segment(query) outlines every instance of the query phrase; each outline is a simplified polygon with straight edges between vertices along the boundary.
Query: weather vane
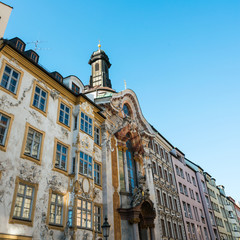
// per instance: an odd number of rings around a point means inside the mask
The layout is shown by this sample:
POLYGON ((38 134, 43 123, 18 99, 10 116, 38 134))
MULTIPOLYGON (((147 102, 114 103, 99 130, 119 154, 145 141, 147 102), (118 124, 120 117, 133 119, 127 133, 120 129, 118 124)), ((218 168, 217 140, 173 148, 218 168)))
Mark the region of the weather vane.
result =
POLYGON ((99 41, 98 48, 100 49, 101 48, 100 39, 99 41))

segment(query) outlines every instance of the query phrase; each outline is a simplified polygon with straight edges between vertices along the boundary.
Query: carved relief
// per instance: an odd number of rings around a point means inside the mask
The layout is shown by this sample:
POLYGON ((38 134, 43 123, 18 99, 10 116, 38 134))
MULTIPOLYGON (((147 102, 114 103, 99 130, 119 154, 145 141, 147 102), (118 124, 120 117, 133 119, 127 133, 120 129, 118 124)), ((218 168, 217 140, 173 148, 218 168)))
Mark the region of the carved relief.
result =
POLYGON ((27 181, 34 183, 39 181, 41 173, 41 169, 40 171, 36 166, 30 166, 26 163, 24 164, 20 164, 22 165, 18 168, 20 173, 19 176, 21 178, 27 181))
POLYGON ((93 116, 94 118, 93 107, 87 102, 83 102, 81 105, 81 109, 86 113, 89 115, 93 116))
POLYGON ((60 94, 56 89, 51 89, 50 92, 50 96, 51 96, 53 100, 55 100, 59 98, 60 94))

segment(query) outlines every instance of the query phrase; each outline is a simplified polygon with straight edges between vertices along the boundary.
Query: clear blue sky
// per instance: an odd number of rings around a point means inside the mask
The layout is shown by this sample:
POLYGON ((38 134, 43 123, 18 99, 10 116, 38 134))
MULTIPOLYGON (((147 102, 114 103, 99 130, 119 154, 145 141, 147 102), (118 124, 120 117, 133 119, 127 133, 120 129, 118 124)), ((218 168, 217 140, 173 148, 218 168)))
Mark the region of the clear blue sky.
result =
MULTIPOLYGON (((79 77, 85 85, 89 82, 90 68, 88 63, 91 53, 97 49, 98 40, 101 40, 102 48, 108 55, 112 64, 110 72, 113 88, 119 91, 124 89, 124 79, 127 83, 127 87, 132 89, 136 92, 145 118, 151 123, 175 146, 182 150, 190 160, 198 164, 206 171, 217 179, 217 184, 225 185, 227 194, 239 201, 240 165, 240 60, 240 0, 203 0, 199 1, 187 0, 182 1, 174 0, 139 1, 73 0, 68 1, 44 0, 39 1, 25 0, 1 0, 14 7, 5 34, 5 38, 20 37, 23 41, 28 42, 39 40, 43 41, 39 46, 40 63, 50 71, 58 70, 63 76, 73 74, 79 77)), ((26 48, 35 48, 30 43, 26 48)))

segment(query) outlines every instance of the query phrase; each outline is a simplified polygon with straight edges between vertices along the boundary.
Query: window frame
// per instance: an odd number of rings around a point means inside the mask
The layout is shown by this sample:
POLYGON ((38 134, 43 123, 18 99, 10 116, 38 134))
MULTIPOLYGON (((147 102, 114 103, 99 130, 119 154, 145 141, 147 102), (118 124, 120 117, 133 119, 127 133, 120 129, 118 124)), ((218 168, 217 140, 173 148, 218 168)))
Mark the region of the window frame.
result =
MULTIPOLYGON (((90 118, 89 115, 83 111, 80 111, 79 116, 80 127, 79 128, 81 132, 85 133, 91 137, 92 138, 94 138, 93 134, 94 126, 94 120, 91 116, 90 118), (92 131, 90 135, 89 130, 90 129, 88 125, 88 132, 85 131, 85 125, 86 119, 85 121, 85 116, 89 117, 87 118, 92 120, 91 127, 92 128, 91 131, 92 131), (84 120, 83 118, 84 122, 83 129, 82 128, 82 122, 81 124, 82 118, 82 114, 84 114, 84 120)), ((89 119, 88 122, 87 122, 89 126, 89 124, 89 119)))
POLYGON ((70 160, 69 161, 70 157, 70 145, 64 143, 56 138, 55 137, 54 144, 53 161, 53 168, 52 170, 59 172, 67 176, 68 176, 70 160), (66 170, 64 170, 60 168, 58 168, 55 166, 57 153, 57 145, 58 143, 63 146, 67 148, 67 153, 66 170))
POLYGON ((79 197, 75 200, 77 201, 76 208, 76 224, 77 228, 82 229, 84 229, 93 230, 93 226, 94 222, 93 217, 94 213, 93 211, 94 203, 92 201, 79 197), (91 205, 91 228, 88 228, 87 225, 87 220, 88 212, 90 211, 87 211, 87 206, 84 210, 85 212, 86 210, 86 227, 82 225, 82 214, 83 210, 82 206, 83 205, 83 201, 87 202, 85 203, 90 203, 91 205), (78 225, 77 220, 78 212, 77 214, 78 209, 80 209, 78 206, 78 201, 81 200, 81 215, 80 222, 80 226, 78 225))
POLYGON ((72 119, 72 106, 65 101, 61 99, 59 99, 58 106, 57 122, 60 125, 66 128, 70 131, 71 131, 72 119), (60 113, 60 108, 61 104, 62 104, 69 108, 69 125, 67 125, 59 121, 60 113))
POLYGON ((72 81, 72 86, 71 90, 76 94, 80 94, 80 87, 78 85, 73 82, 72 81), (76 91, 77 90, 79 91, 76 91))
POLYGON ((5 138, 4 145, 0 145, 0 150, 6 152, 8 143, 11 130, 13 119, 14 121, 14 115, 6 112, 2 110, 0 110, 0 114, 7 116, 9 119, 8 125, 7 128, 7 132, 5 136, 5 138))
POLYGON ((20 224, 24 225, 33 226, 34 215, 36 206, 37 193, 38 189, 38 185, 37 183, 33 183, 26 181, 22 179, 17 176, 15 182, 15 188, 13 196, 13 199, 11 207, 9 222, 11 224, 20 224), (18 191, 18 188, 20 183, 26 185, 30 186, 34 188, 33 199, 32 198, 31 215, 30 220, 27 220, 15 218, 14 217, 13 215, 16 202, 17 195, 18 191))
POLYGON ((33 89, 31 98, 30 107, 34 109, 42 114, 47 117, 48 106, 49 102, 50 91, 44 88, 38 83, 35 81, 33 85, 33 89), (47 96, 45 104, 45 111, 44 111, 37 107, 33 105, 34 99, 36 88, 37 87, 39 87, 42 91, 46 92, 47 96))
POLYGON ((58 230, 64 230, 64 226, 66 221, 66 194, 63 193, 59 191, 55 191, 50 188, 49 191, 48 208, 47 214, 46 223, 48 227, 48 228, 58 230), (49 222, 50 216, 51 201, 52 195, 53 193, 59 195, 63 196, 63 200, 62 217, 62 225, 60 225, 54 224, 49 222))
POLYGON ((23 141, 21 153, 20 157, 24 159, 26 159, 34 162, 38 164, 39 165, 41 165, 43 149, 45 134, 45 132, 38 129, 31 125, 27 122, 26 124, 24 136, 23 141), (29 156, 25 154, 25 150, 27 139, 29 128, 31 128, 35 131, 40 133, 41 134, 42 134, 40 147, 39 158, 40 159, 37 159, 33 157, 29 156))
POLYGON ((19 94, 21 84, 23 75, 24 75, 23 71, 19 69, 12 64, 10 64, 7 60, 3 59, 2 64, 0 71, 0 89, 9 94, 15 98, 17 99, 19 94), (7 89, 2 86, 1 85, 2 79, 4 72, 5 68, 7 65, 15 71, 19 73, 20 76, 19 76, 17 84, 15 93, 14 93, 7 89))
POLYGON ((101 131, 100 127, 94 124, 94 142, 97 146, 101 147, 101 131), (96 140, 95 142, 95 133, 96 133, 95 128, 99 130, 99 134, 96 134, 97 135, 99 136, 99 142, 98 144, 96 140))
POLYGON ((94 162, 93 157, 88 154, 84 153, 86 152, 81 151, 77 154, 79 154, 79 165, 78 174, 82 175, 83 176, 87 176, 85 177, 95 180, 93 179, 94 177, 94 162), (92 176, 88 175, 88 171, 89 171, 87 167, 87 173, 86 175, 84 172, 84 162, 86 162, 84 156, 85 155, 89 156, 88 157, 87 166, 88 168, 89 166, 89 157, 91 157, 92 161, 92 175, 90 175, 92 176), (83 172, 80 172, 80 163, 81 159, 80 154, 83 153, 83 172))
POLYGON ((104 218, 103 220, 103 206, 102 204, 94 203, 93 204, 93 210, 92 208, 93 214, 92 213, 93 217, 92 222, 93 224, 92 229, 96 232, 101 236, 102 236, 102 229, 101 227, 103 223, 104 218), (98 231, 94 228, 96 227, 95 224, 95 207, 97 207, 101 209, 100 211, 101 211, 100 215, 101 219, 100 226, 100 231, 98 231))
POLYGON ((102 189, 102 163, 95 160, 93 162, 93 179, 95 186, 101 189, 102 189), (95 164, 99 165, 100 167, 100 173, 99 171, 100 177, 99 175, 100 184, 95 183, 95 164))

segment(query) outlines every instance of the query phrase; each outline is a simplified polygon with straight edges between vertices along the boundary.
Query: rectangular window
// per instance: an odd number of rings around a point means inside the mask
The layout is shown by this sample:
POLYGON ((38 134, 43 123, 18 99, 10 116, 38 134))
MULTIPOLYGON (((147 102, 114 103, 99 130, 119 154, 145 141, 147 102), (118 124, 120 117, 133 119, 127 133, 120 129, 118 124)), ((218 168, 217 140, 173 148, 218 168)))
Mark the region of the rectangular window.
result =
POLYGON ((80 173, 89 177, 92 178, 92 157, 80 151, 80 158, 79 173, 80 173))
POLYGON ((180 176, 180 173, 179 168, 176 164, 175 166, 177 175, 180 176))
POLYGON ((163 178, 162 169, 161 165, 160 167, 159 165, 159 175, 162 179, 163 178))
POLYGON ((200 202, 200 198, 198 193, 196 191, 196 198, 198 202, 200 202))
POLYGON ((162 232, 163 236, 166 236, 166 232, 165 223, 164 219, 161 219, 161 224, 162 232))
POLYGON ((177 226, 174 222, 173 226, 174 228, 174 236, 177 240, 178 239, 177 226))
POLYGON ((52 194, 50 194, 51 198, 50 203, 49 223, 50 224, 62 226, 63 224, 63 205, 64 207, 63 199, 64 199, 63 195, 56 193, 52 192, 52 194))
POLYGON ((154 162, 152 162, 152 166, 153 174, 157 175, 155 174, 157 174, 156 171, 156 163, 154 162))
POLYGON ((82 112, 81 113, 81 130, 92 136, 92 119, 82 112))
POLYGON ((94 183, 98 185, 101 185, 101 165, 100 165, 96 163, 94 163, 94 183))
POLYGON ((171 173, 169 173, 169 180, 170 184, 174 185, 173 184, 173 178, 171 173))
POLYGON ((5 146, 7 136, 10 122, 10 118, 9 117, 5 115, 0 112, 0 145, 5 146))
POLYGON ((173 209, 172 198, 173 197, 169 196, 169 205, 170 209, 173 209))
POLYGON ((101 232, 102 221, 101 220, 101 207, 97 206, 94 206, 94 221, 95 231, 97 232, 101 232))
POLYGON ((93 228, 92 227, 92 203, 88 201, 82 199, 78 199, 77 202, 77 226, 89 229, 93 228))
POLYGON ((33 106, 39 109, 44 112, 46 112, 47 99, 48 95, 46 91, 45 91, 41 88, 38 86, 36 86, 35 89, 35 91, 33 99, 33 106))
POLYGON ((187 206, 185 202, 181 202, 183 203, 183 206, 185 217, 189 217, 188 216, 187 206))
POLYGON ((184 174, 183 169, 180 168, 180 174, 183 179, 184 179, 184 174))
POLYGON ((94 129, 94 142, 98 145, 100 145, 100 129, 99 128, 95 126, 94 129))
POLYGON ((55 163, 55 167, 64 171, 67 171, 68 161, 68 147, 60 143, 61 142, 56 141, 56 148, 55 163))
POLYGON ((184 185, 183 186, 184 190, 184 193, 187 197, 188 195, 187 187, 184 185))
POLYGON ((190 218, 193 219, 191 208, 190 204, 187 204, 188 212, 190 218))
POLYGON ((182 227, 183 226, 179 225, 179 229, 180 239, 183 239, 183 236, 182 227))
POLYGON ((183 188, 182 182, 181 184, 179 181, 179 187, 180 193, 184 194, 182 193, 184 193, 183 188))
POLYGON ((72 91, 77 94, 79 94, 80 90, 80 89, 77 85, 72 82, 72 91))
POLYGON ((168 177, 167 170, 164 170, 164 176, 166 181, 168 181, 168 177))
POLYGON ((21 179, 17 177, 16 182, 14 194, 10 216, 10 221, 8 222, 13 223, 24 224, 32 226, 34 217, 34 212, 36 200, 38 185, 36 184, 30 183, 21 179))
POLYGON ((16 94, 16 92, 20 77, 20 73, 16 71, 12 68, 10 66, 6 65, 4 70, 1 82, 1 86, 11 92, 15 94, 16 94))
POLYGON ((13 214, 13 218, 25 220, 30 220, 31 218, 32 206, 34 195, 34 187, 30 186, 29 186, 26 184, 19 183, 17 193, 14 210, 13 214))
POLYGON ((168 221, 168 230, 170 238, 172 238, 172 233, 171 222, 168 221))
POLYGON ((62 123, 67 126, 70 126, 70 108, 63 103, 61 101, 60 105, 59 120, 60 123, 62 123))
POLYGON ((167 197, 166 193, 163 193, 163 202, 165 207, 168 207, 167 201, 167 197))
POLYGON ((159 190, 155 190, 157 191, 157 195, 158 203, 161 204, 161 202, 160 191, 159 190))
POLYGON ((29 126, 28 131, 27 138, 24 153, 24 155, 26 155, 36 159, 39 160, 40 156, 41 145, 42 141, 42 133, 39 132, 30 127, 29 126))
POLYGON ((195 186, 196 186, 196 182, 194 177, 192 177, 192 181, 194 185, 195 186))
POLYGON ((174 202, 175 210, 178 211, 178 208, 177 201, 174 197, 174 202))

